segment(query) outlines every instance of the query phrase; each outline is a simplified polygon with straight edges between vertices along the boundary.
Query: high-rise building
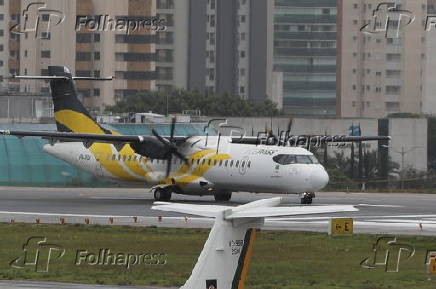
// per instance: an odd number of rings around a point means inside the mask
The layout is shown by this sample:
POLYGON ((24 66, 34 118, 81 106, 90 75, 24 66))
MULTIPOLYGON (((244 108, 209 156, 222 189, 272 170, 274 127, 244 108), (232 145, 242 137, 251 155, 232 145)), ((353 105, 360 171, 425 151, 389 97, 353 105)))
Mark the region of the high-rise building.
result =
MULTIPOLYGON (((48 14, 38 15, 39 9, 36 13, 41 25, 41 29, 36 34, 28 32, 21 36, 20 55, 20 73, 26 75, 47 75, 47 65, 66 65, 77 76, 99 77, 110 76, 116 76, 112 82, 103 82, 81 81, 77 83, 79 95, 83 97, 84 104, 95 111, 103 110, 105 106, 114 104, 116 100, 132 93, 155 89, 157 75, 155 66, 156 56, 155 46, 156 38, 156 33, 150 26, 138 28, 127 33, 123 25, 117 26, 117 21, 135 20, 156 16, 155 1, 151 0, 46 0, 46 8, 62 12, 64 19, 59 25, 52 25, 48 31, 44 25, 51 25, 54 15, 48 14), (83 25, 75 26, 79 22, 78 15, 83 25)), ((43 83, 34 81, 22 81, 22 90, 32 92, 40 90, 47 91, 47 85, 43 83)), ((22 7, 27 7, 33 1, 29 0, 21 0, 22 7)), ((36 21, 30 17, 28 21, 36 21)))
POLYGON ((393 113, 411 113, 418 114, 422 112, 423 90, 423 75, 425 68, 426 57, 425 52, 426 41, 425 20, 427 13, 427 0, 398 0, 388 4, 378 0, 338 0, 338 22, 337 115, 343 117, 366 117, 381 118, 393 113), (407 12, 399 12, 395 10, 402 10, 407 12))
POLYGON ((336 30, 337 13, 336 0, 315 0, 311 1, 297 0, 275 0, 274 37, 274 71, 283 73, 283 108, 285 113, 295 115, 332 116, 336 114, 336 30))
POLYGON ((273 1, 240 0, 236 1, 222 0, 190 0, 189 15, 190 15, 189 24, 188 75, 188 89, 197 89, 220 93, 227 93, 257 102, 261 102, 267 99, 272 99, 273 87, 272 61, 273 49, 272 45, 273 25, 273 1))

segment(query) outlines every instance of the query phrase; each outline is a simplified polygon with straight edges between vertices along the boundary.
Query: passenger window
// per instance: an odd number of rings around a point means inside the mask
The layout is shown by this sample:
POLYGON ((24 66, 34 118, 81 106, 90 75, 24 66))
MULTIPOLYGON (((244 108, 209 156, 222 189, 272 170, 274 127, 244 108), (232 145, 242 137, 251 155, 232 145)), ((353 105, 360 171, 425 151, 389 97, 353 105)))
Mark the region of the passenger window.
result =
POLYGON ((226 160, 225 163, 225 167, 229 166, 228 165, 228 160, 226 160))
POLYGON ((220 160, 219 165, 221 167, 223 163, 223 160, 220 160))
POLYGON ((201 164, 200 163, 200 159, 197 159, 197 165, 201 164))
POLYGON ((239 160, 237 161, 235 166, 238 167, 239 167, 239 160))
POLYGON ((205 164, 206 159, 203 159, 202 164, 202 165, 206 165, 205 164))
POLYGON ((251 161, 248 161, 247 167, 250 168, 251 166, 251 161))
POLYGON ((114 153, 112 156, 112 160, 115 161, 116 159, 116 155, 114 153))
POLYGON ((230 166, 230 167, 234 167, 233 166, 234 161, 232 160, 231 159, 230 166))
POLYGON ((128 158, 129 163, 132 159, 132 156, 130 154, 128 157, 128 158))
POLYGON ((241 166, 244 167, 245 167, 245 161, 243 161, 241 166))
POLYGON ((118 161, 121 161, 121 155, 118 155, 118 161))
POLYGON ((218 165, 217 164, 217 160, 214 160, 214 166, 218 165))
POLYGON ((212 161, 209 159, 208 162, 209 167, 210 166, 212 161))

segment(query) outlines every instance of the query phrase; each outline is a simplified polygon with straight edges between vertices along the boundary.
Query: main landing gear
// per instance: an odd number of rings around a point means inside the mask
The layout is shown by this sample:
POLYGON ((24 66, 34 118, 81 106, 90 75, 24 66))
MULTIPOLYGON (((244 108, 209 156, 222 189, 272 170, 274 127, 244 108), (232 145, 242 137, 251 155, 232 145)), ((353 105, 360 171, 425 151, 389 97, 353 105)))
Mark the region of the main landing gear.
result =
POLYGON ((159 187, 154 189, 154 199, 157 201, 170 201, 172 194, 171 190, 165 188, 159 187))
POLYGON ((214 194, 215 201, 228 201, 230 200, 232 196, 232 192, 219 192, 214 194))
POLYGON ((311 192, 306 192, 301 195, 301 204, 312 204, 313 198, 315 198, 315 193, 311 192))

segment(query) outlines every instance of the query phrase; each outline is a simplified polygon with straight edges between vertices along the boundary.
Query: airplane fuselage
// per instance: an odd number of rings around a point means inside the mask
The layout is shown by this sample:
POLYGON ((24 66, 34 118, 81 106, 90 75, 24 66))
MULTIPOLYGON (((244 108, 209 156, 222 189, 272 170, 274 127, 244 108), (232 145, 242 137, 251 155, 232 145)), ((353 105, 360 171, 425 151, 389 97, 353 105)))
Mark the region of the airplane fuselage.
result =
POLYGON ((167 160, 159 160, 142 157, 134 152, 127 144, 119 152, 113 144, 103 143, 95 143, 87 149, 81 142, 73 142, 57 143, 53 145, 48 144, 43 147, 46 152, 98 177, 121 183, 135 184, 146 187, 152 187, 162 185, 176 185, 181 189, 179 193, 202 195, 213 194, 220 191, 244 191, 262 193, 284 193, 297 194, 305 192, 314 192, 323 188, 328 182, 328 176, 323 166, 318 163, 312 153, 302 148, 270 146, 261 145, 257 146, 242 144, 230 143, 230 138, 221 137, 219 146, 217 137, 199 137, 190 141, 196 145, 181 146, 181 150, 188 160, 189 165, 173 157, 170 175, 166 177, 167 160), (286 161, 288 155, 295 161, 287 163, 279 160, 283 156, 286 161))

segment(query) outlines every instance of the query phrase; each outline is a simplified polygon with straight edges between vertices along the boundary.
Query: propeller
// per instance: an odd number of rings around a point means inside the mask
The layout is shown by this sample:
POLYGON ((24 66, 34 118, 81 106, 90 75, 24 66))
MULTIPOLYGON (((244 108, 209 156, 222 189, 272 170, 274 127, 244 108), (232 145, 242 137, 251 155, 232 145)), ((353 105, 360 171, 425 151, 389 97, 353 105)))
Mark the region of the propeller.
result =
POLYGON ((184 161, 186 164, 190 164, 186 158, 183 154, 178 151, 174 137, 176 121, 175 117, 172 118, 170 136, 169 140, 166 139, 161 136, 157 133, 155 129, 152 129, 152 134, 163 144, 164 144, 167 149, 167 154, 166 158, 167 160, 166 177, 168 177, 170 173, 172 164, 173 155, 184 161))

